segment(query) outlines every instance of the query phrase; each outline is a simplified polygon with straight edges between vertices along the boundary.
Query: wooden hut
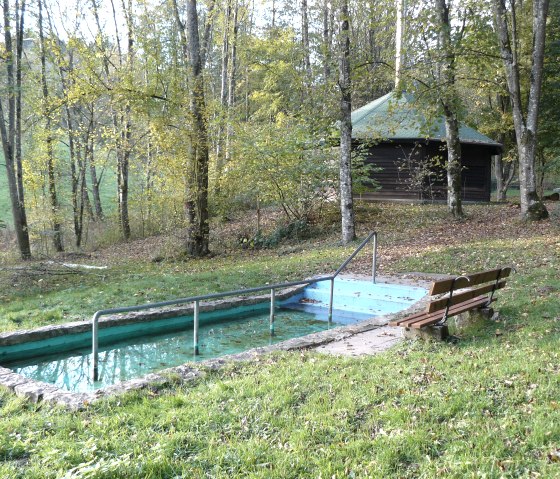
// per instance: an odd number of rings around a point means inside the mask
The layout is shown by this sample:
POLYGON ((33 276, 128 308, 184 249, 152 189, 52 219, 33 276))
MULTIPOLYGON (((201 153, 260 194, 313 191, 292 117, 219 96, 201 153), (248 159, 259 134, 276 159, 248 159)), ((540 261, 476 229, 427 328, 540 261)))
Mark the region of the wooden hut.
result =
MULTIPOLYGON (((371 176, 379 188, 374 188, 374 183, 366 186, 366 191, 360 194, 361 198, 369 200, 416 200, 423 201, 446 200, 447 194, 447 184, 445 166, 447 155, 445 140, 445 129, 443 117, 430 121, 416 106, 412 96, 405 93, 398 95, 392 92, 352 112, 353 140, 353 148, 361 153, 365 163, 376 167, 371 176)), ((501 145, 484 135, 465 125, 461 125, 459 133, 462 153, 462 193, 464 201, 490 202, 491 182, 491 157, 501 152, 501 145)))

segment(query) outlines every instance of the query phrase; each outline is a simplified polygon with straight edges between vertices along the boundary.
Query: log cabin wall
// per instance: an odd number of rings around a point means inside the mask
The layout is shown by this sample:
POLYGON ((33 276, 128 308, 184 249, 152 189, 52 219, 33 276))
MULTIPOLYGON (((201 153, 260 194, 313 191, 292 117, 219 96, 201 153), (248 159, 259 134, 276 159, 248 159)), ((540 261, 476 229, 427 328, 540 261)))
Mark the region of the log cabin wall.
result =
MULTIPOLYGON (((366 164, 370 164, 383 169, 371 175, 381 188, 377 190, 372 189, 361 194, 361 199, 369 200, 445 201, 447 196, 445 163, 446 151, 444 144, 434 141, 429 142, 412 140, 406 141, 382 142, 373 146, 362 145, 361 151, 366 164)), ((496 153, 489 146, 464 143, 462 147, 463 181, 463 201, 489 202, 491 182, 491 156, 496 153)), ((361 144, 356 143, 356 148, 361 144)))

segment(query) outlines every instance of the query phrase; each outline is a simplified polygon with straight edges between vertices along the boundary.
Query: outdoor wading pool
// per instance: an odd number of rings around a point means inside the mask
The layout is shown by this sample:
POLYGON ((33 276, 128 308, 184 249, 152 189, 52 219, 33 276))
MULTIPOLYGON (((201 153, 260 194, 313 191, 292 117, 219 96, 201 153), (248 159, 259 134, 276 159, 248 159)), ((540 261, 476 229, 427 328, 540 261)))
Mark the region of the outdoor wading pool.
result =
POLYGON ((270 334, 269 323, 270 305, 265 296, 240 299, 202 306, 199 315, 199 354, 195 356, 193 348, 193 308, 187 308, 107 318, 99 323, 99 379, 94 381, 91 374, 92 363, 91 336, 91 323, 74 323, 0 335, 0 366, 32 380, 51 384, 63 390, 75 392, 89 392, 190 362, 202 361, 273 344, 404 310, 426 295, 426 289, 415 286, 381 283, 339 277, 334 281, 335 299, 331 321, 328 320, 330 284, 321 282, 279 293, 275 304, 274 335, 270 334))

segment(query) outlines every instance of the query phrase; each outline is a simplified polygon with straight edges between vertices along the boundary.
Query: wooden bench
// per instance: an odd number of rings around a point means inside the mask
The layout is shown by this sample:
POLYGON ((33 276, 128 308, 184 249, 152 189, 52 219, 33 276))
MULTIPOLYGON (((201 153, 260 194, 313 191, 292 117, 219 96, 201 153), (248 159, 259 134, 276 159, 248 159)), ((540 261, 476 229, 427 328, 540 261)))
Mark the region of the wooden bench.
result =
POLYGON ((495 300, 494 296, 495 290, 502 289, 506 284, 505 280, 510 274, 513 268, 505 267, 477 273, 466 276, 460 276, 433 282, 429 294, 431 298, 425 311, 416 313, 404 318, 391 321, 388 325, 408 328, 419 329, 429 326, 444 325, 448 318, 464 312, 488 307, 495 300))

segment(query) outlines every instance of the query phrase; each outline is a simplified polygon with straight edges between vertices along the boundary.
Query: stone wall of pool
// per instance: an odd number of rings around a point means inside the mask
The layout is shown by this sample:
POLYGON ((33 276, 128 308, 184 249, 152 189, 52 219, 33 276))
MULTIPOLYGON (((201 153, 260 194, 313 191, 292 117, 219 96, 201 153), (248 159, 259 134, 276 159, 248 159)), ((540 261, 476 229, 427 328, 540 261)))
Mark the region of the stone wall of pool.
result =
MULTIPOLYGON (((420 308, 424 300, 420 300, 413 305, 398 313, 372 317, 358 323, 316 333, 267 346, 254 348, 243 352, 197 363, 188 363, 139 378, 127 381, 86 393, 69 392, 53 385, 27 378, 6 367, 0 366, 0 385, 13 391, 19 396, 23 396, 34 402, 43 401, 61 404, 73 409, 77 409, 105 397, 136 389, 165 387, 180 381, 189 381, 204 375, 206 371, 218 368, 230 361, 248 361, 260 355, 279 350, 285 351, 312 348, 382 326, 399 314, 407 314, 412 310, 420 308)), ((23 345, 46 339, 65 341, 71 335, 91 333, 91 321, 83 321, 39 328, 31 330, 0 334, 0 365, 3 357, 9 354, 10 348, 21 348, 23 345)), ((148 324, 152 322, 192 314, 192 306, 186 306, 103 317, 100 321, 100 333, 122 325, 141 323, 148 324)), ((201 304, 201 311, 216 312, 255 305, 268 304, 269 295, 254 296, 221 300, 201 304)), ((397 284, 417 287, 426 289, 435 275, 411 273, 404 275, 378 278, 378 283, 397 284)), ((277 292, 277 299, 282 301, 302 293, 302 288, 298 287, 277 292)), ((349 278, 368 281, 367 277, 344 275, 349 278)))

